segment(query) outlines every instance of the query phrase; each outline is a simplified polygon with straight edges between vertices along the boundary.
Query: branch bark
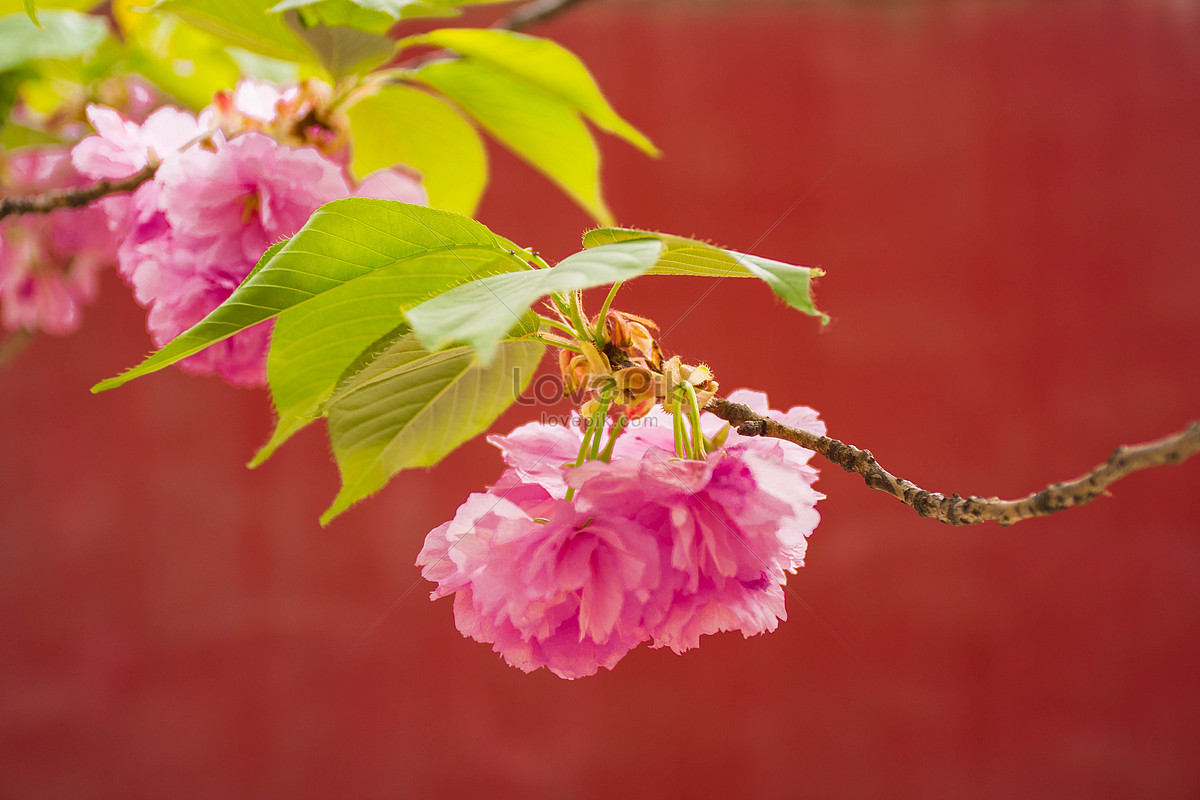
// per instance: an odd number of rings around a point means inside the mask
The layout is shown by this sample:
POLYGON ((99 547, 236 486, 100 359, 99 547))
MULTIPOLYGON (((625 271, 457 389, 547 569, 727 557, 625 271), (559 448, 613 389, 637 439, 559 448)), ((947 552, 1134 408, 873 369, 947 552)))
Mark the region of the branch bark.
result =
MULTIPOLYGON (((534 0, 519 7, 508 16, 499 20, 492 25, 491 29, 498 30, 519 31, 551 19, 586 0, 534 0)), ((408 69, 414 69, 435 60, 459 58, 458 54, 450 50, 440 49, 418 54, 399 61, 393 67, 408 69)))
POLYGON ((46 214, 58 209, 83 207, 107 195, 134 191, 154 175, 158 167, 157 163, 151 163, 130 177, 116 181, 102 181, 90 186, 44 193, 37 195, 0 198, 0 220, 11 214, 46 214))
POLYGON ((831 438, 793 428, 757 414, 747 407, 718 397, 711 400, 706 409, 735 426, 741 435, 776 437, 815 451, 846 471, 861 475, 868 486, 891 495, 923 516, 951 525, 968 525, 991 521, 1007 526, 1033 517, 1044 516, 1087 503, 1104 493, 1109 485, 1133 472, 1156 466, 1180 463, 1200 451, 1200 421, 1194 422, 1184 430, 1152 442, 1118 447, 1106 461, 1078 478, 1053 484, 1040 491, 1015 500, 941 494, 922 489, 911 482, 894 476, 877 463, 872 453, 831 438))
POLYGON ((517 31, 548 20, 556 16, 574 6, 584 2, 584 0, 535 0, 520 7, 509 16, 496 23, 493 27, 503 29, 517 31))

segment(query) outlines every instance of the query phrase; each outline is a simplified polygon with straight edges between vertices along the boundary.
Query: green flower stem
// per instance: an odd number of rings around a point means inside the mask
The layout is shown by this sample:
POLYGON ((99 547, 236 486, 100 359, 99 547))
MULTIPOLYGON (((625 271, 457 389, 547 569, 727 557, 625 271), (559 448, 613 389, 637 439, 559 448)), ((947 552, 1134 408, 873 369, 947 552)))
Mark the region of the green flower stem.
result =
POLYGON ((573 339, 577 335, 574 329, 558 320, 542 315, 537 315, 539 322, 543 324, 557 329, 565 333, 573 339))
POLYGON ((606 298, 601 307, 593 333, 593 337, 597 347, 602 349, 604 346, 604 332, 606 316, 616 295, 622 284, 621 282, 616 282, 612 286, 606 298))
POLYGON ((695 458, 702 459, 706 457, 706 453, 700 420, 700 410, 694 386, 685 380, 682 385, 687 396, 688 404, 688 412, 692 433, 692 443, 695 458))
POLYGON ((569 305, 569 316, 579 335, 582 340, 589 340, 593 337, 585 321, 582 306, 581 292, 576 291, 571 294, 571 299, 569 305))
POLYGON ((582 350, 578 347, 565 341, 560 337, 549 334, 533 334, 530 338, 548 345, 582 355, 582 350))
POLYGON ((615 421, 608 441, 606 445, 599 455, 599 460, 606 462, 610 462, 613 452, 614 446, 618 438, 629 424, 629 418, 623 414, 615 421))
POLYGON ((369 81, 362 76, 352 76, 338 81, 327 109, 327 114, 333 112, 343 107, 348 108, 371 94, 373 90, 365 92, 359 90, 369 81))
MULTIPOLYGON (((583 464, 590 450, 592 440, 597 434, 595 425, 590 425, 584 433, 574 466, 579 466, 583 464)), ((566 500, 571 501, 575 491, 573 487, 569 487, 566 494, 566 500)))
POLYGON ((565 318, 569 318, 569 304, 567 296, 556 292, 549 295, 549 297, 559 312, 565 318))
POLYGON ((596 430, 596 434, 592 442, 589 457, 590 460, 595 460, 599 458, 600 452, 600 444, 603 434, 603 429, 609 407, 611 403, 612 393, 612 388, 608 387, 602 393, 599 407, 593 414, 592 421, 592 425, 596 430))
POLYGON ((673 392, 671 413, 673 421, 676 453, 682 458, 692 458, 688 444, 688 438, 685 434, 683 421, 678 394, 679 390, 677 386, 675 392, 673 392))
POLYGON ((590 451, 592 439, 595 438, 596 427, 590 423, 584 433, 574 466, 580 466, 586 461, 590 451))
POLYGON ((564 318, 570 322, 573 336, 583 341, 591 341, 591 333, 583 323, 581 315, 577 309, 577 299, 574 292, 569 297, 556 293, 550 295, 553 302, 564 318))

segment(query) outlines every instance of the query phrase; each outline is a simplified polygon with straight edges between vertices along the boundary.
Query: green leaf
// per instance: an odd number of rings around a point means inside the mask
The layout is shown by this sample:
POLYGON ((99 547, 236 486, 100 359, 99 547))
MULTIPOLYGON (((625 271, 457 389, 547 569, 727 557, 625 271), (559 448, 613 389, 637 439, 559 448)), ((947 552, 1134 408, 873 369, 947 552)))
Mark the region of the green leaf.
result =
POLYGON ((19 147, 56 144, 63 144, 63 141, 40 129, 17 124, 10 121, 0 129, 0 147, 8 149, 15 149, 19 147))
MULTIPOLYGON (((134 368, 96 385, 92 391, 103 391, 165 367, 286 310, 301 308, 323 294, 382 269, 405 262, 422 261, 412 268, 411 303, 438 293, 458 277, 452 265, 480 265, 498 257, 508 258, 517 268, 523 267, 526 253, 473 220, 450 213, 397 202, 351 197, 323 205, 303 228, 277 251, 269 251, 233 294, 209 315, 134 368)), ((401 306, 398 302, 395 309, 398 322, 401 306)))
POLYGON ((412 0, 285 0, 269 9, 269 13, 281 13, 292 10, 300 10, 301 19, 308 25, 344 26, 379 34, 386 33, 400 17, 402 8, 412 4, 412 0))
POLYGON ((282 313, 276 323, 267 363, 268 379, 278 418, 273 435, 250 463, 251 468, 263 462, 293 434, 323 414, 324 406, 348 371, 355 372, 378 339, 398 324, 402 310, 417 304, 432 295, 480 277, 524 268, 523 262, 489 246, 472 249, 433 251, 423 257, 399 261, 325 292, 302 306, 282 313))
POLYGON ((664 251, 656 264, 646 273, 702 276, 718 278, 735 277, 756 277, 767 283, 771 290, 791 307, 810 315, 822 317, 822 323, 828 323, 828 316, 816 309, 812 296, 811 280, 824 274, 821 269, 797 266, 757 256, 724 249, 698 240, 643 230, 620 228, 601 228, 586 233, 583 242, 585 248, 611 247, 615 243, 646 240, 650 238, 663 243, 664 251))
POLYGON ((481 125, 516 154, 546 175, 600 222, 610 221, 611 216, 600 194, 598 153, 591 135, 575 111, 561 100, 534 87, 512 73, 473 58, 430 62, 413 74, 412 78, 449 97, 481 125))
POLYGON ((36 73, 27 67, 0 72, 0 130, 8 125, 10 113, 18 98, 21 84, 28 79, 36 77, 36 73))
POLYGON ((652 156, 657 156, 661 153, 648 139, 613 110, 582 61, 571 52, 551 40, 503 30, 477 28, 473 29, 439 29, 426 34, 408 37, 399 42, 400 47, 412 44, 423 44, 446 48, 469 58, 485 62, 556 98, 566 105, 582 113, 599 127, 620 137, 652 156))
POLYGON ((308 47, 333 77, 339 78, 368 71, 390 58, 396 50, 395 42, 385 35, 346 27, 332 27, 303 20, 297 12, 288 12, 283 18, 285 23, 308 47))
POLYGON ((398 20, 412 18, 457 16, 459 6, 505 2, 512 0, 284 0, 269 10, 278 13, 297 9, 308 24, 322 24, 330 26, 345 26, 376 33, 386 33, 398 20))
POLYGON ((126 62, 130 70, 141 74, 179 102, 197 110, 209 104, 215 91, 234 86, 244 71, 234 58, 233 50, 215 36, 167 14, 129 14, 122 16, 127 44, 126 62))
POLYGON ((36 27, 24 12, 0 16, 0 72, 37 59, 65 59, 78 57, 98 47, 108 36, 108 25, 105 19, 70 11, 44 9, 40 15, 41 27, 36 27))
POLYGON ((358 374, 330 405, 328 416, 329 434, 343 484, 331 507, 320 517, 323 526, 355 502, 377 491, 396 473, 407 468, 432 465, 467 440, 485 430, 519 396, 532 377, 546 347, 535 341, 508 341, 501 344, 497 358, 486 366, 477 362, 469 348, 461 347, 432 353, 421 347, 416 335, 406 333, 358 374))
POLYGON ((78 11, 83 11, 87 10, 96 4, 95 0, 0 0, 0 16, 23 11, 36 26, 41 27, 37 16, 37 7, 39 6, 43 9, 66 9, 78 11))
POLYGON ((400 162, 422 171, 431 206, 470 216, 474 213, 487 181, 487 160, 482 141, 474 128, 446 103, 424 91, 405 86, 389 85, 348 109, 354 143, 353 168, 359 177, 400 162))
POLYGON ((408 310, 405 316, 425 346, 435 350, 453 343, 465 343, 475 348, 484 363, 512 324, 513 317, 525 313, 537 300, 553 292, 567 292, 624 281, 645 274, 760 278, 791 307, 827 320, 812 304, 810 280, 822 272, 724 249, 691 239, 631 229, 610 228, 593 231, 584 236, 585 250, 568 257, 553 268, 483 278, 452 289, 408 310))
MULTIPOLYGON (((231 46, 223 48, 236 65, 240 77, 248 76, 280 85, 285 85, 298 82, 300 76, 297 63, 272 58, 231 46)), ((224 85, 227 87, 236 85, 236 79, 224 85)))
POLYGON ((312 55, 304 44, 293 33, 279 16, 266 13, 275 0, 158 0, 150 12, 169 12, 194 25, 221 38, 224 42, 250 51, 282 60, 303 62, 312 61, 312 55))
POLYGON ((643 239, 617 243, 582 251, 565 259, 553 268, 492 276, 470 282, 435 297, 407 310, 406 315, 409 324, 426 347, 435 351, 454 342, 467 344, 476 349, 480 362, 489 362, 497 345, 512 328, 514 319, 520 319, 537 300, 554 292, 567 292, 624 281, 645 273, 656 263, 664 248, 659 240, 643 239))
POLYGON ((0 0, 0 15, 21 12, 28 16, 28 12, 31 8, 44 10, 48 9, 85 11, 97 5, 96 0, 0 0))

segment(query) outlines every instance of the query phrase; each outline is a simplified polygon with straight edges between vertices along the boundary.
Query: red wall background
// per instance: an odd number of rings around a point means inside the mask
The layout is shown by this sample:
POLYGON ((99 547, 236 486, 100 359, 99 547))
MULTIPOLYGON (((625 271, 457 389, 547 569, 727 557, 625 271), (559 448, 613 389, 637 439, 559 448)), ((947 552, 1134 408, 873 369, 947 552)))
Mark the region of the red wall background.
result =
MULTIPOLYGON (((453 629, 450 601, 432 603, 413 563, 424 534, 500 471, 498 454, 478 440, 432 471, 409 473, 323 531, 315 521, 338 485, 321 429, 309 429, 256 472, 242 467, 270 431, 267 396, 169 370, 98 397, 86 387, 137 361, 149 347, 141 312, 113 274, 80 336, 37 340, 0 379, 0 796, 13 798, 522 796, 1197 797, 1200 788, 1200 460, 1131 477, 1089 507, 1013 527, 943 528, 830 467, 817 486, 830 495, 779 632, 749 640, 721 634, 685 656, 640 648, 610 673, 575 682, 519 673, 453 629)), ((667 350, 711 363, 725 388, 763 388, 778 406, 807 403, 821 410, 833 435, 871 449, 890 470, 943 492, 1016 495, 1086 471, 1120 443, 1158 437, 1200 416, 1200 11, 1190 2, 957 3, 914 5, 612 5, 593 2, 542 29, 582 55, 616 106, 666 151, 656 163, 618 142, 605 141, 607 194, 622 223, 683 233, 828 270, 818 297, 835 321, 826 331, 749 282, 645 279, 623 291, 622 306, 668 326, 667 350)), ((525 166, 498 151, 482 219, 501 233, 557 258, 574 250, 587 219, 525 166)), ((516 408, 498 427, 525 422, 540 409, 516 408)))

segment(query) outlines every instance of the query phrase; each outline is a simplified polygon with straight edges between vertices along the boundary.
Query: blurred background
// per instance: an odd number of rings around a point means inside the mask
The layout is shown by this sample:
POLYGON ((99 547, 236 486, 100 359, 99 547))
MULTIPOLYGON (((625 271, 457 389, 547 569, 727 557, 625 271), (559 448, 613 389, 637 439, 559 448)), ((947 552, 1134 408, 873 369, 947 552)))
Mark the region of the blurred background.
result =
MULTIPOLYGON (((613 671, 570 683, 544 671, 526 676, 454 629, 450 600, 432 603, 413 563, 425 534, 502 471, 498 452, 479 439, 431 470, 408 473, 322 531, 315 520, 336 493, 337 477, 321 427, 311 427, 255 472, 243 467, 271 430, 268 395, 169 370, 97 397, 87 387, 137 362, 150 348, 142 311, 113 272, 78 336, 37 339, 0 377, 0 795, 6 798, 523 796, 528 797, 1200 797, 1200 460, 1130 476, 1089 507, 1011 527, 944 528, 820 461, 823 518, 788 600, 789 620, 768 636, 714 635, 686 656, 638 648, 613 671)), ((834 319, 825 331, 751 282, 643 278, 622 291, 620 307, 658 320, 667 352, 711 364, 724 389, 761 388, 777 408, 806 403, 820 410, 832 435, 872 450, 886 468, 931 490, 1014 497, 1087 471, 1118 444, 1159 437, 1200 416, 1200 5, 1190 2, 683 3, 593 0, 538 29, 581 55, 617 108, 666 152, 658 162, 606 137, 604 181, 620 223, 706 238, 729 247, 826 269, 817 298, 834 319)), ((480 218, 498 232, 556 259, 574 251, 589 221, 561 193, 507 153, 492 149, 494 175, 480 218)), ((496 426, 502 431, 556 409, 516 406, 496 426)))

